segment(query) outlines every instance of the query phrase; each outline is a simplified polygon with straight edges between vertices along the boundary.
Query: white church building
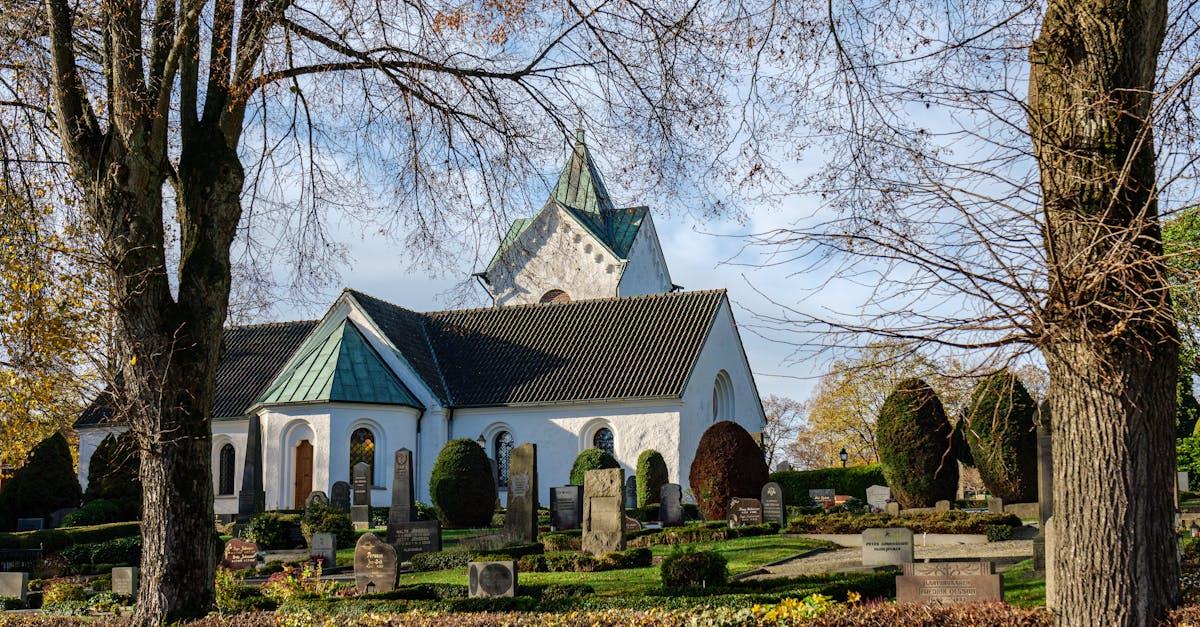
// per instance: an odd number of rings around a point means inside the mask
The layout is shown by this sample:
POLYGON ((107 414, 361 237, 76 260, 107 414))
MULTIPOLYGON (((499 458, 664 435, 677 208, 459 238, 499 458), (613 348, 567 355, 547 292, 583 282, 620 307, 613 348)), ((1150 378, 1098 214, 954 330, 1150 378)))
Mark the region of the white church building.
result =
MULTIPOLYGON (((499 467, 502 491, 510 448, 529 441, 537 445, 541 503, 548 504, 549 487, 566 484, 574 457, 591 446, 608 449, 630 475, 642 450, 661 451, 673 481, 687 487, 689 468, 702 432, 716 420, 735 420, 752 433, 763 430, 765 418, 727 294, 722 290, 686 292, 673 285, 649 208, 614 206, 581 134, 549 200, 535 216, 515 221, 485 270, 476 275, 494 300, 494 307, 420 313, 351 289, 344 290, 320 320, 228 327, 216 379, 211 453, 216 515, 236 514, 252 417, 260 426, 266 508, 300 509, 311 490, 329 492, 336 481, 350 482, 351 466, 363 460, 372 466, 372 504, 389 506, 394 451, 406 447, 414 452, 417 499, 429 502, 429 473, 442 446, 452 438, 477 440, 499 467)), ((86 487, 90 456, 106 435, 122 430, 98 400, 78 419, 80 483, 86 487)))

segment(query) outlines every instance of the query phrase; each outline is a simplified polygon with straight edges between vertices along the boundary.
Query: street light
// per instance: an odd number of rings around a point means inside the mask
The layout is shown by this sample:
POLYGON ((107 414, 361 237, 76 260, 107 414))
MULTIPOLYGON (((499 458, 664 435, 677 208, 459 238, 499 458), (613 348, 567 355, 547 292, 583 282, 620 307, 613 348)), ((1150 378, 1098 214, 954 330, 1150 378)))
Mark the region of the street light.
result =
POLYGON ((479 447, 486 450, 486 440, 483 434, 480 434, 476 441, 479 447))
POLYGON ((842 464, 843 469, 845 467, 848 457, 848 453, 846 449, 842 448, 838 454, 842 464))

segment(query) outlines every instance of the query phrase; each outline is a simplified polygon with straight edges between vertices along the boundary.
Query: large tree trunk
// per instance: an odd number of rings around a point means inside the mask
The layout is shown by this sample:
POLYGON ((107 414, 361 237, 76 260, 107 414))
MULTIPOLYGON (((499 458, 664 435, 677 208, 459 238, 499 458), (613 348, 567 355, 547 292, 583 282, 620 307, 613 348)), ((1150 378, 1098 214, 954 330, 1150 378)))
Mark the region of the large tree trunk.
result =
POLYGON ((1166 0, 1106 1, 1051 0, 1031 54, 1030 123, 1040 171, 1045 208, 1049 295, 1044 313, 1043 351, 1051 374, 1049 397, 1052 412, 1055 552, 1057 595, 1052 601, 1059 625, 1149 625, 1162 616, 1178 597, 1178 567, 1173 531, 1174 399, 1177 341, 1162 264, 1155 189, 1154 149, 1149 110, 1166 15, 1166 0))

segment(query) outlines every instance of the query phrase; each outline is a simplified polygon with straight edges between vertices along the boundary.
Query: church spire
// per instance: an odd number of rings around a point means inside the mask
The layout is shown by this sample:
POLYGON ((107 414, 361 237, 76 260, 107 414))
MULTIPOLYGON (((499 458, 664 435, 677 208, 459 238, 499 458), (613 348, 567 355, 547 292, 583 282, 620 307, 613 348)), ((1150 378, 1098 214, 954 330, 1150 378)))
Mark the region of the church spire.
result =
POLYGON ((572 208, 597 215, 602 221, 615 209, 605 187, 599 171, 594 162, 586 145, 584 131, 581 126, 576 128, 576 138, 570 159, 565 166, 551 195, 551 199, 572 208))

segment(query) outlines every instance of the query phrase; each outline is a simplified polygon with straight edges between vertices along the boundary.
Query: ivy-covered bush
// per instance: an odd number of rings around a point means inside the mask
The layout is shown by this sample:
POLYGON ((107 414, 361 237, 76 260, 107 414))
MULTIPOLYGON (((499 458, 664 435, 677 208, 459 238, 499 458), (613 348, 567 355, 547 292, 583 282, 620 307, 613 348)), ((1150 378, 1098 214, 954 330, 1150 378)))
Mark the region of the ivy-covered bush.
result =
POLYGON ((357 539, 349 513, 340 510, 328 504, 315 503, 306 509, 302 517, 301 530, 305 539, 311 546, 312 538, 315 533, 331 533, 335 536, 336 549, 353 547, 357 539))
POLYGON ((958 466, 952 446, 952 428, 946 417, 941 401, 931 387, 920 379, 909 379, 900 382, 885 401, 876 425, 876 436, 884 476, 894 499, 905 508, 929 507, 939 500, 954 499, 958 482, 958 466))
POLYGON ((107 500, 115 503, 120 507, 117 520, 135 520, 140 517, 141 505, 141 487, 139 475, 140 461, 134 433, 128 431, 121 434, 107 436, 93 453, 88 465, 88 486, 83 497, 85 504, 97 500, 107 500))
POLYGON ((292 530, 301 524, 301 519, 299 514, 272 512, 263 512, 251 517, 240 535, 243 539, 258 543, 260 550, 279 550, 297 548, 292 546, 292 530))
POLYGON ((636 470, 637 498, 637 507, 642 508, 660 501, 661 488, 669 482, 669 471, 662 455, 657 450, 649 449, 642 452, 638 458, 636 470))
POLYGON ((965 411, 963 419, 966 443, 970 449, 973 462, 990 493, 1009 502, 1035 502, 1037 498, 1037 447, 1035 419, 1037 404, 1016 376, 1005 370, 985 378, 975 387, 965 411))
POLYGON ((718 553, 710 551, 682 551, 676 552, 664 559, 660 567, 663 586, 669 588, 722 586, 728 579, 727 561, 725 557, 718 553))
POLYGON ((886 485, 881 464, 871 464, 862 466, 836 467, 808 470, 777 471, 770 474, 770 480, 779 483, 783 491, 786 505, 800 506, 809 504, 808 490, 813 489, 834 489, 836 494, 852 496, 862 501, 866 501, 866 489, 873 485, 886 485))
POLYGON ((441 450, 431 471, 430 490, 433 503, 442 525, 449 528, 467 528, 484 527, 490 524, 497 499, 496 487, 489 460, 481 447, 468 437, 449 441, 441 450))
POLYGON ((599 448, 588 448, 581 452, 574 461, 570 474, 570 485, 583 486, 586 472, 592 470, 621 468, 619 464, 612 455, 599 448))
POLYGON ((17 470, 0 491, 0 524, 6 528, 15 528, 16 519, 27 517, 33 518, 44 517, 59 509, 79 506, 82 494, 77 480, 69 444, 61 433, 57 433, 40 443, 34 448, 25 464, 17 470))
POLYGON ((768 469, 761 450, 746 430, 736 423, 729 421, 719 421, 710 426, 701 437, 690 470, 691 488, 701 512, 708 521, 726 519, 728 506, 731 499, 737 497, 760 498, 763 485, 768 481, 768 469))
POLYGON ((106 499, 98 499, 85 503, 77 510, 65 516, 62 523, 62 527, 72 527, 96 525, 121 521, 121 507, 116 503, 106 499))

